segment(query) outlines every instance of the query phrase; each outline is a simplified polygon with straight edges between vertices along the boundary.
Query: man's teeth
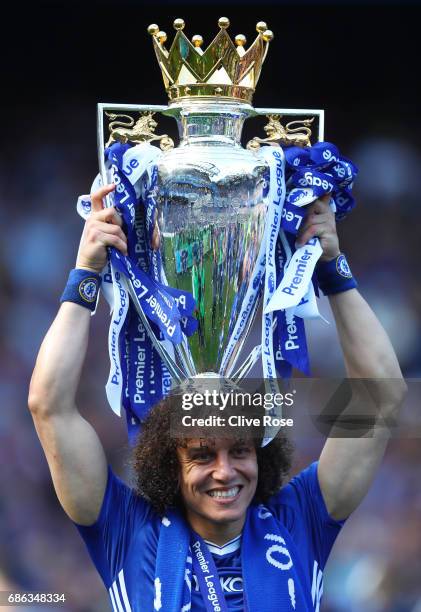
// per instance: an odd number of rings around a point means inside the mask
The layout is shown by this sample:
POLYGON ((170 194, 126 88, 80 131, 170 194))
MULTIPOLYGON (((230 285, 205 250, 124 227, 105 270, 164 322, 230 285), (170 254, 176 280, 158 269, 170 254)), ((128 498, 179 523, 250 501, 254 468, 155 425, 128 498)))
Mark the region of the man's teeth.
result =
POLYGON ((238 493, 241 487, 237 486, 227 490, 222 491, 220 490, 213 490, 208 492, 208 493, 211 497, 222 498, 226 498, 235 497, 238 493))

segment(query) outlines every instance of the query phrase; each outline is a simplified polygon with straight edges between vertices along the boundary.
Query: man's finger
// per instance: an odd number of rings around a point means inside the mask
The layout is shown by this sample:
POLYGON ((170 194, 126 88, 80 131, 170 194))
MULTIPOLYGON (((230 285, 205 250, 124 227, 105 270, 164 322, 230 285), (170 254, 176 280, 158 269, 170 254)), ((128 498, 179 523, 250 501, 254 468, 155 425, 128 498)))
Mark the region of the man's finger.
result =
POLYGON ((320 234, 320 227, 316 225, 313 224, 306 228, 305 230, 301 235, 297 236, 296 242, 295 244, 296 248, 299 248, 305 245, 308 241, 309 240, 315 236, 321 235, 320 234))
POLYGON ((309 213, 319 213, 317 214, 328 212, 326 211, 330 210, 329 205, 331 197, 331 193, 329 193, 316 200, 312 204, 308 206, 308 209, 309 213))
POLYGON ((109 247, 111 246, 116 248, 125 255, 128 255, 127 245, 126 241, 116 235, 108 233, 103 232, 99 232, 97 238, 98 242, 104 246, 109 247))
POLYGON ((332 220, 327 212, 319 213, 313 213, 315 212, 308 214, 304 219, 304 225, 315 224, 328 223, 332 220))
POLYGON ((324 225, 329 226, 331 225, 331 221, 330 217, 326 214, 321 214, 311 213, 305 217, 301 225, 297 234, 297 240, 306 232, 309 227, 319 225, 324 225))
POLYGON ((115 188, 115 184, 114 183, 106 185, 100 188, 91 194, 91 208, 93 212, 101 211, 104 207, 103 202, 103 198, 108 194, 112 192, 115 188))
POLYGON ((118 236, 122 240, 127 243, 127 238, 122 229, 118 226, 114 224, 99 221, 93 225, 91 230, 94 234, 98 234, 99 231, 103 234, 108 234, 118 236))
POLYGON ((98 221, 109 223, 123 227, 123 220, 116 210, 114 206, 108 208, 104 208, 97 212, 95 216, 98 221))

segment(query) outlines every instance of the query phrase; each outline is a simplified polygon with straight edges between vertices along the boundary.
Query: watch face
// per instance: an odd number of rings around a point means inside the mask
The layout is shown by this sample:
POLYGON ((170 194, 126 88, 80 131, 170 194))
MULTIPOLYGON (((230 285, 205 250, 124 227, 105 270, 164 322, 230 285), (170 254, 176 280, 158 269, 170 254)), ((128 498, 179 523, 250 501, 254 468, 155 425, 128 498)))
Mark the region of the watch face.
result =
POLYGON ((80 295, 85 302, 93 303, 96 299, 98 287, 98 281, 94 278, 86 278, 80 283, 79 287, 79 291, 80 295))
POLYGON ((346 278, 352 278, 352 274, 346 259, 344 255, 342 255, 342 254, 338 256, 336 263, 336 268, 339 275, 346 278))

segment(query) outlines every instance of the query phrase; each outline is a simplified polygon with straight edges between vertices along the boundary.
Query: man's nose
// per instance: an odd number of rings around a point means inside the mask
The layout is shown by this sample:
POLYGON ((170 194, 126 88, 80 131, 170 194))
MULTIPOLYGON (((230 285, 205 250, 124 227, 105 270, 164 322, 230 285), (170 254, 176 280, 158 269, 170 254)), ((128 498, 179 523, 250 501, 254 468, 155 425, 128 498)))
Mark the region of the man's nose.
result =
POLYGON ((229 481, 236 475, 236 471, 234 467, 233 462, 231 458, 227 452, 222 451, 217 455, 213 472, 213 476, 215 480, 229 481))

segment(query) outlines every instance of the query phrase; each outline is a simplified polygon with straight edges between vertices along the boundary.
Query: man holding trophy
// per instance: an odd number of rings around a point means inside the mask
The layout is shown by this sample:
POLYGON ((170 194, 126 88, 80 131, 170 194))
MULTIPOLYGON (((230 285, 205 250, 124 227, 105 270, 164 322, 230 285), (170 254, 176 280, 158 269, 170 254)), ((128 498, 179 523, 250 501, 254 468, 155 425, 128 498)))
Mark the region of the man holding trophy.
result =
POLYGON ((88 213, 76 261, 64 291, 61 307, 41 347, 31 383, 29 403, 61 506, 78 528, 110 595, 113 610, 181 612, 191 610, 270 612, 282 610, 319 610, 324 566, 343 522, 359 504, 370 486, 386 448, 388 434, 378 428, 360 439, 328 437, 319 460, 283 486, 292 455, 288 441, 270 430, 255 438, 245 428, 239 437, 174 435, 170 430, 170 417, 179 410, 180 396, 167 390, 187 380, 197 381, 202 376, 239 381, 261 356, 265 382, 275 390, 278 376, 289 377, 293 366, 308 371, 303 319, 317 315, 315 284, 329 297, 349 378, 392 379, 396 384, 376 386, 376 401, 383 419, 394 417, 405 390, 400 368, 387 335, 359 291, 339 246, 335 220, 352 208, 351 185, 356 169, 329 143, 310 144, 310 120, 299 128, 283 127, 276 112, 270 112, 266 138, 253 138, 246 151, 240 144, 242 121, 255 113, 250 102, 272 34, 260 21, 256 40, 247 51, 241 34, 232 42, 227 33, 228 19, 220 18, 218 35, 203 53, 201 36, 186 39, 183 20, 174 21, 177 34, 169 52, 165 47, 166 34, 154 25, 149 27, 170 100, 167 113, 178 119, 181 143, 175 150, 170 137, 153 135, 157 123, 144 114, 133 129, 110 124, 110 138, 100 160, 102 174, 85 207, 88 213), (75 399, 87 347, 91 314, 101 285, 113 308, 110 339, 111 370, 106 392, 113 410, 126 412, 129 434, 134 443, 133 462, 137 488, 130 489, 110 471, 98 434, 78 411, 75 399), (262 300, 262 342, 240 365, 237 360, 262 300), (149 143, 158 139, 162 151, 149 143))

